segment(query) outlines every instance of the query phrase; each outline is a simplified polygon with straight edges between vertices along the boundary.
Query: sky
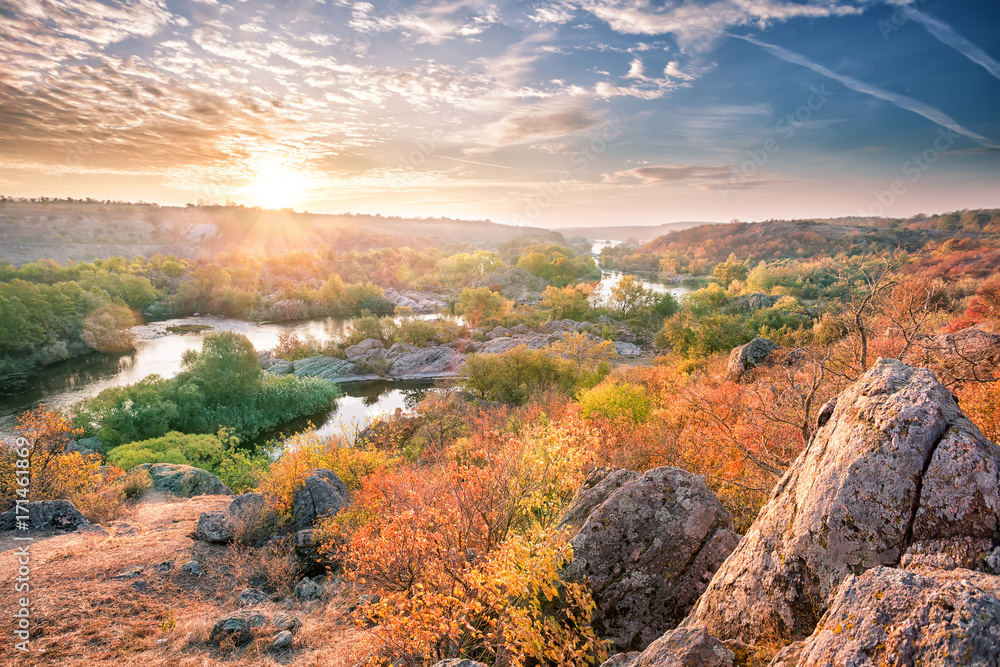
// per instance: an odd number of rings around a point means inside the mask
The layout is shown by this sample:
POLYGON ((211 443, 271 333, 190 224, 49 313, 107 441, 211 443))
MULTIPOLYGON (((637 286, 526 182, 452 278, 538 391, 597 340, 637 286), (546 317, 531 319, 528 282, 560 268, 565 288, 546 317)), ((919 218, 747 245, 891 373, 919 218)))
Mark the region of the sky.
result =
POLYGON ((900 216, 1000 205, 1000 5, 994 0, 554 0, 550 2, 296 0, 268 3, 250 0, 0 0, 0 194, 151 201, 166 205, 226 202, 316 212, 489 219, 500 223, 548 227, 850 216, 900 216))

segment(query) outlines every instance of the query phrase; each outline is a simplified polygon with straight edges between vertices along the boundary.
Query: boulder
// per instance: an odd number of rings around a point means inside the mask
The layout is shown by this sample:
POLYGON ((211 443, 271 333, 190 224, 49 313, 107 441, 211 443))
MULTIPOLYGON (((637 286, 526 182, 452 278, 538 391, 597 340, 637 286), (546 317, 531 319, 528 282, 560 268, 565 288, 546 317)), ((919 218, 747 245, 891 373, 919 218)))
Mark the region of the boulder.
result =
POLYGON ((228 509, 229 514, 238 519, 243 520, 252 520, 260 516, 267 509, 267 503, 263 495, 256 493, 244 493, 234 498, 228 509))
POLYGON ((519 267, 511 267, 500 269, 481 279, 475 281, 472 287, 492 287, 499 291, 505 298, 511 299, 520 304, 535 303, 541 298, 541 294, 548 285, 545 280, 519 267))
POLYGON ((203 576, 205 573, 202 567, 198 561, 191 560, 182 567, 182 571, 186 574, 194 576, 203 576))
POLYGON ((223 543, 230 541, 234 536, 235 532, 233 524, 228 514, 223 512, 207 512, 201 514, 198 520, 195 536, 196 539, 210 542, 223 543))
POLYGON ((274 626, 280 631, 288 631, 295 634, 302 626, 301 620, 290 614, 283 612, 279 612, 274 617, 272 621, 274 626))
POLYGON ((250 610, 241 610, 229 614, 216 621, 210 634, 209 643, 216 645, 225 645, 240 646, 250 643, 257 636, 258 632, 267 626, 269 622, 266 616, 258 612, 250 610))
POLYGON ((386 357, 390 359, 395 359, 404 354, 418 351, 421 349, 419 346, 403 342, 396 342, 387 350, 386 357))
POLYGON ((765 362, 772 353, 780 347, 769 339, 758 337, 746 344, 735 348, 731 351, 727 367, 726 378, 737 383, 743 378, 744 374, 765 362))
POLYGON ((295 529, 300 530, 310 525, 318 518, 334 515, 350 503, 347 487, 333 471, 322 469, 316 469, 308 472, 302 486, 294 493, 293 500, 292 515, 295 529))
POLYGON ((640 473, 624 469, 612 470, 608 468, 596 468, 587 475, 582 486, 575 493, 560 523, 559 528, 569 527, 577 532, 594 509, 606 500, 626 483, 641 477, 640 473))
POLYGON ((619 356, 626 357, 636 357, 642 355, 642 350, 637 344, 616 340, 614 343, 615 351, 619 356))
POLYGON ((814 633, 806 639, 787 646, 771 661, 771 667, 803 667, 817 665, 996 665, 1000 651, 1000 578, 961 570, 943 572, 930 570, 919 573, 885 567, 875 567, 858 576, 847 575, 814 633))
POLYGON ((275 652, 281 652, 290 649, 294 640, 292 633, 286 630, 283 630, 274 637, 269 647, 269 650, 275 652))
POLYGON ((68 500, 47 500, 23 502, 6 512, 0 513, 0 531, 22 530, 20 522, 26 522, 27 530, 50 530, 73 531, 90 526, 89 520, 68 500))
POLYGON ((295 587, 293 592, 296 599, 303 601, 319 600, 323 598, 323 587, 317 582, 304 576, 295 587))
POLYGON ((959 408, 954 396, 927 369, 917 369, 893 360, 879 359, 872 369, 821 411, 820 425, 808 445, 780 481, 740 545, 718 571, 686 623, 705 626, 716 637, 754 644, 761 635, 776 633, 785 638, 800 639, 810 635, 844 579, 880 565, 897 567, 905 558, 913 563, 943 561, 934 557, 943 551, 967 568, 970 554, 989 553, 998 536, 1000 449, 984 437, 959 408))
POLYGON ((640 653, 636 652, 614 655, 600 667, 730 667, 734 666, 735 653, 700 627, 673 629, 657 639, 640 653))
POLYGON ((596 606, 593 616, 593 626, 600 636, 610 639, 613 648, 619 651, 643 650, 652 641, 681 622, 694 604, 716 570, 738 543, 739 535, 734 532, 732 517, 699 477, 678 468, 662 467, 626 482, 592 511, 572 541, 574 558, 562 571, 566 581, 589 581, 596 606))
POLYGON ((357 376, 359 372, 358 368, 351 362, 324 355, 317 356, 298 360, 293 363, 293 375, 297 377, 317 377, 330 382, 336 382, 345 377, 357 376))
POLYGON ((282 359, 270 359, 261 366, 267 372, 274 375, 288 375, 294 373, 294 364, 290 361, 282 359))
POLYGON ((383 348, 383 344, 380 340, 372 338, 367 338, 356 344, 346 348, 344 352, 346 357, 350 362, 360 358, 370 358, 369 353, 377 350, 381 351, 383 348))
POLYGON ((723 307, 723 312, 749 312, 773 306, 779 298, 761 293, 752 293, 739 296, 731 300, 727 305, 723 307))
POLYGON ((990 380, 1000 378, 1000 335, 991 330, 991 325, 985 324, 966 328, 956 332, 919 338, 913 349, 914 356, 912 360, 914 364, 932 369, 941 381, 949 385, 966 380, 990 380))
POLYGON ((187 465, 164 463, 146 463, 134 467, 132 470, 146 470, 152 483, 152 489, 156 491, 164 491, 179 497, 192 497, 200 495, 232 495, 232 491, 222 483, 217 476, 205 470, 187 465))
POLYGON ((443 377, 454 375, 461 366, 464 359, 463 355, 450 347, 438 346, 427 348, 419 348, 414 351, 402 354, 395 358, 389 370, 389 375, 397 379, 417 379, 443 377))

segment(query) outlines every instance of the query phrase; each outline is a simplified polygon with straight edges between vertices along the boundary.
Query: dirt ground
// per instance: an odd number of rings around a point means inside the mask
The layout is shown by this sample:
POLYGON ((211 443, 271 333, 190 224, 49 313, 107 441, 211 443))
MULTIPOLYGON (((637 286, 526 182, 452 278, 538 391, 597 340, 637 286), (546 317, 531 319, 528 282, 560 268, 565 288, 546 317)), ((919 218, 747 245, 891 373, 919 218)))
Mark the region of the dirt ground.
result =
POLYGON ((158 496, 144 499, 128 517, 105 524, 103 528, 64 534, 35 534, 31 543, 30 567, 31 633, 29 654, 15 650, 14 634, 17 599, 26 595, 12 590, 19 566, 16 549, 26 542, 15 542, 9 533, 0 537, 0 664, 57 665, 270 665, 355 665, 359 658, 354 651, 361 633, 340 611, 346 604, 340 597, 324 602, 267 603, 256 609, 268 615, 284 610, 304 621, 291 650, 276 655, 268 652, 269 637, 262 637, 239 652, 222 654, 206 641, 216 618, 234 609, 233 601, 245 584, 232 565, 228 547, 192 539, 200 513, 228 508, 229 496, 203 496, 182 500, 158 496), (192 559, 202 564, 205 576, 186 574, 181 568, 192 559))

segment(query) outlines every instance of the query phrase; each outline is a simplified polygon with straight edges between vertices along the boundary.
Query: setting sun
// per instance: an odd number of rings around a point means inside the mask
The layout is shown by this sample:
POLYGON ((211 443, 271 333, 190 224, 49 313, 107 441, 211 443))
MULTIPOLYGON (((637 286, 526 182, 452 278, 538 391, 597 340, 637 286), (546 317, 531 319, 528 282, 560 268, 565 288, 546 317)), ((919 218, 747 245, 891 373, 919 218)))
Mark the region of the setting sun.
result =
POLYGON ((244 190, 247 196, 253 204, 270 209, 278 209, 291 207, 302 202, 307 189, 303 176, 278 164, 269 164, 258 170, 258 178, 244 190))

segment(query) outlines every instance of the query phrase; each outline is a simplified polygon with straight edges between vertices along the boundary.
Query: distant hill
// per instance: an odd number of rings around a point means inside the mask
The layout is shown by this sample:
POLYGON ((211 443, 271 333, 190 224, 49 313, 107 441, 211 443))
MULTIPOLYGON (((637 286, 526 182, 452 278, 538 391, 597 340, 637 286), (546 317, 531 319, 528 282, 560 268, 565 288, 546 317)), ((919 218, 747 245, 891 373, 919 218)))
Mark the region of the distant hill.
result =
POLYGON ((251 253, 275 253, 331 247, 341 250, 361 250, 379 247, 439 247, 454 243, 492 249, 512 240, 531 235, 557 241, 563 237, 546 229, 503 225, 486 220, 472 221, 443 218, 418 219, 360 215, 331 215, 255 209, 237 206, 201 206, 173 207, 144 204, 52 201, 30 202, 7 199, 0 201, 0 260, 18 265, 39 259, 86 261, 114 256, 133 257, 160 254, 193 258, 235 249, 251 253))
POLYGON ((555 230, 561 233, 568 238, 581 237, 591 240, 626 240, 633 239, 640 242, 650 241, 670 232, 706 225, 711 225, 717 223, 685 221, 655 225, 604 226, 559 228, 555 230))

